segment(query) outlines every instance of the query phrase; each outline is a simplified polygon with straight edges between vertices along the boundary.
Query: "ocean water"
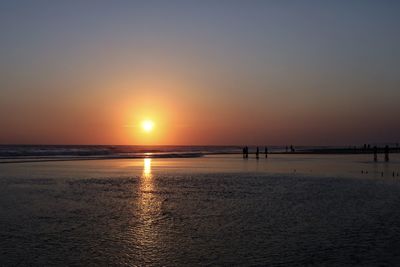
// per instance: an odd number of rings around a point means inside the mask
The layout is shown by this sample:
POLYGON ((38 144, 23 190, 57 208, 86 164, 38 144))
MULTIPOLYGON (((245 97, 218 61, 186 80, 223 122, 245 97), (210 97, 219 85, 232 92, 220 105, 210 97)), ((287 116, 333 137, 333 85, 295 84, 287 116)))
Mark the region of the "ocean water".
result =
POLYGON ((241 155, 224 154, 184 158, 138 158, 97 160, 49 161, 0 164, 0 265, 9 266, 110 266, 194 266, 217 265, 266 266, 302 266, 306 265, 325 266, 396 266, 400 264, 400 176, 400 156, 392 154, 390 163, 383 162, 380 154, 378 163, 373 163, 371 155, 272 155, 267 159, 242 159, 241 155))
MULTIPOLYGON (((155 158, 179 158, 200 157, 208 155, 235 154, 242 154, 242 147, 238 146, 131 146, 91 145, 0 145, 0 162, 15 161, 42 161, 96 159, 121 159, 144 158, 148 157, 155 158)), ((302 146, 296 147, 297 151, 309 151, 314 149, 327 148, 336 148, 334 147, 323 147, 302 146)), ((268 146, 269 152, 275 153, 284 152, 286 147, 280 146, 268 146)), ((249 150, 250 153, 255 153, 256 147, 250 145, 249 150)), ((260 147, 262 152, 264 147, 260 147)))
MULTIPOLYGON (((158 158, 177 158, 198 157, 213 154, 230 154, 241 153, 241 148, 238 146, 125 146, 121 145, 117 146, 105 145, 0 145, 0 161, 13 160, 37 161, 52 160, 97 159, 134 158, 143 158, 147 157, 158 158)), ((283 149, 279 147, 271 147, 274 151, 283 149)))

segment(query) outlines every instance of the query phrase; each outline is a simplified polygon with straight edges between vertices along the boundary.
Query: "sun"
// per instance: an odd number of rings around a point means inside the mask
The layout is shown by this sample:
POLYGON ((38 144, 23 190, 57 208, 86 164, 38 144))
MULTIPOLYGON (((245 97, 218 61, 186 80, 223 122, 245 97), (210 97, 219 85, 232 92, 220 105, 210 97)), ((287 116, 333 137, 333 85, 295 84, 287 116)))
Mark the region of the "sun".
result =
POLYGON ((154 122, 150 120, 144 120, 142 123, 142 128, 145 132, 149 132, 148 133, 153 131, 154 127, 154 122))

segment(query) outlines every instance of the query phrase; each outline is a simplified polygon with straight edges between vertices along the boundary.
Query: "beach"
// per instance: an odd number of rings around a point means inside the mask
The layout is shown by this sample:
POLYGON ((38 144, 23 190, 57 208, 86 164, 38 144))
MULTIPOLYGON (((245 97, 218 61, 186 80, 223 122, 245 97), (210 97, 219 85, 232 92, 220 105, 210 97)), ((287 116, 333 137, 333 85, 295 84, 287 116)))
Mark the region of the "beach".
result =
POLYGON ((400 67, 400 1, 162 1, 25 1, 2 0, 0 4, 0 127, 0 266, 335 266, 400 266, 400 67))
POLYGON ((221 265, 257 265, 280 266, 325 265, 331 266, 356 265, 395 265, 400 259, 398 252, 400 248, 400 177, 396 176, 400 168, 399 154, 391 155, 390 163, 372 161, 371 155, 277 155, 257 160, 251 155, 249 159, 244 159, 239 155, 214 155, 192 158, 165 158, 123 159, 12 163, 0 164, 0 243, 2 264, 10 266, 21 265, 41 266, 45 265, 188 266, 221 265))

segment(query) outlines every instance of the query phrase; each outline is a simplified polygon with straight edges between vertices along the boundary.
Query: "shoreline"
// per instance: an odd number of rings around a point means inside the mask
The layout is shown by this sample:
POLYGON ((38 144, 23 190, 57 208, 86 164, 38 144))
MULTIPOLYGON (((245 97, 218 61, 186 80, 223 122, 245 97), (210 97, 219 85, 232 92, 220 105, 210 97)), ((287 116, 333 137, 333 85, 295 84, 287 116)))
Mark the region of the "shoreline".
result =
MULTIPOLYGON (((22 156, 0 157, 0 164, 24 163, 47 162, 51 162, 91 160, 107 160, 130 159, 145 159, 145 158, 162 159, 197 158, 216 155, 236 155, 241 156, 242 152, 231 152, 197 153, 164 153, 160 154, 156 153, 139 153, 135 155, 93 156, 22 156)), ((335 148, 333 149, 325 148, 323 149, 317 149, 303 150, 291 152, 283 152, 277 151, 269 152, 268 155, 358 155, 363 154, 370 155, 374 154, 372 150, 352 149, 339 149, 335 148)), ((400 150, 398 149, 392 149, 389 154, 399 154, 400 150)), ((384 148, 378 150, 378 154, 384 154, 384 148)), ((248 154, 251 155, 256 155, 255 151, 248 154)), ((266 153, 260 153, 260 157, 266 153)))

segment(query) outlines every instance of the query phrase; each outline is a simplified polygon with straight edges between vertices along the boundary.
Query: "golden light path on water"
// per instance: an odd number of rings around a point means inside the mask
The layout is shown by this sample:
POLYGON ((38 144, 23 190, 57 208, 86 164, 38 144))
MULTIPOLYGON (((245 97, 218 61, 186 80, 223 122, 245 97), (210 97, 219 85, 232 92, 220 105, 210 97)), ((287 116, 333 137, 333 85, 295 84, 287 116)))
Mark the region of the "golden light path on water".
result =
POLYGON ((162 205, 162 201, 157 193, 156 183, 152 171, 152 158, 145 158, 143 161, 143 168, 141 176, 139 177, 137 207, 137 224, 135 228, 135 236, 137 248, 140 248, 140 253, 144 262, 149 259, 156 258, 157 250, 162 243, 160 235, 159 223, 162 205))
POLYGON ((151 158, 145 158, 144 160, 143 177, 143 178, 148 179, 146 178, 151 178, 151 158))
MULTIPOLYGON (((142 174, 140 178, 139 188, 140 192, 140 205, 142 210, 146 211, 151 212, 154 207, 155 209, 153 201, 156 197, 154 193, 154 182, 151 170, 151 165, 152 159, 150 158, 145 158, 143 161, 143 170, 142 174)), ((143 214, 146 215, 152 215, 150 214, 143 214)))

